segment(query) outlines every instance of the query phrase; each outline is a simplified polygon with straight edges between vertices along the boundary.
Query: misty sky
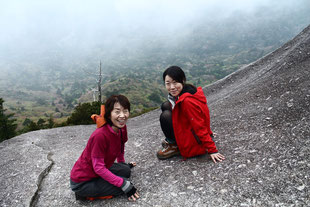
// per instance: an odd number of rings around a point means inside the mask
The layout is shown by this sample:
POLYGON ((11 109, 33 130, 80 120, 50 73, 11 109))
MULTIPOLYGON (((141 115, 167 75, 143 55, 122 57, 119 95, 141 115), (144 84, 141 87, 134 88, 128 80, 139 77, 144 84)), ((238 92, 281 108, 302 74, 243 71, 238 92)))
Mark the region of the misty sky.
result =
POLYGON ((80 0, 0 0, 0 66, 3 60, 10 63, 22 57, 31 60, 30 55, 33 54, 33 57, 42 56, 51 56, 51 51, 62 52, 66 54, 72 54, 78 50, 82 56, 98 45, 105 45, 105 48, 116 49, 121 50, 124 45, 134 46, 145 43, 143 41, 155 38, 169 39, 170 42, 176 40, 179 36, 186 35, 186 26, 203 19, 206 22, 214 22, 220 19, 229 18, 230 15, 236 12, 250 13, 256 9, 264 7, 275 8, 284 8, 288 9, 296 7, 301 3, 306 1, 284 0, 156 0, 91 0, 89 1, 80 0))
POLYGON ((179 27, 203 15, 209 14, 210 19, 228 15, 234 10, 250 11, 254 8, 260 6, 272 5, 274 1, 260 0, 251 1, 243 0, 180 0, 160 0, 156 1, 152 0, 108 0, 104 1, 100 0, 89 1, 79 0, 28 0, 24 1, 16 0, 0 0, 0 43, 2 47, 10 47, 11 44, 20 46, 39 43, 44 44, 52 43, 57 44, 69 44, 68 39, 72 45, 82 43, 79 41, 85 41, 89 43, 102 39, 112 39, 122 37, 138 38, 144 35, 156 34, 161 35, 170 34, 170 32, 176 31, 179 27))

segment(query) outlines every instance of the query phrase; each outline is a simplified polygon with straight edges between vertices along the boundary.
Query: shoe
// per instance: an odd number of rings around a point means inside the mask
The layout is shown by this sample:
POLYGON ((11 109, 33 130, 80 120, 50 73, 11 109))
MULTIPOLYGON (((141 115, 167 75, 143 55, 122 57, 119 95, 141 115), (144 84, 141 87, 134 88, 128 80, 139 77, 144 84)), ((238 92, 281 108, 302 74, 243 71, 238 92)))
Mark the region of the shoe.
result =
POLYGON ((175 144, 171 144, 167 143, 165 147, 161 150, 158 151, 157 154, 158 159, 162 160, 167 159, 180 154, 180 152, 177 145, 175 144))
POLYGON ((94 197, 87 197, 81 196, 76 193, 75 194, 76 200, 87 201, 85 200, 90 200, 90 201, 99 199, 103 200, 104 199, 110 199, 114 197, 111 195, 106 196, 94 197))
POLYGON ((165 140, 163 140, 161 144, 163 148, 166 148, 169 143, 165 140))

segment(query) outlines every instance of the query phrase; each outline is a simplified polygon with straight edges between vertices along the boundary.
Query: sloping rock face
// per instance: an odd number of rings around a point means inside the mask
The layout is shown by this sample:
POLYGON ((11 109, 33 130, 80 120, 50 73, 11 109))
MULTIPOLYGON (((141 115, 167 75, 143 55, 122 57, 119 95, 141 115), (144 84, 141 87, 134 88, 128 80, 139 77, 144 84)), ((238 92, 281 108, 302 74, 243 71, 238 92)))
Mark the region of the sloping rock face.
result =
POLYGON ((159 120, 160 111, 156 110, 128 121, 129 140, 126 146, 126 161, 136 161, 138 165, 133 169, 132 180, 142 196, 137 202, 129 202, 124 196, 109 200, 86 202, 75 201, 69 185, 70 170, 84 148, 91 133, 96 125, 67 127, 31 132, 0 143, 0 186, 0 206, 191 206, 310 206, 309 180, 310 164, 310 26, 295 38, 274 52, 204 89, 207 96, 211 115, 212 129, 216 134, 215 141, 220 151, 226 158, 225 162, 213 164, 208 154, 183 161, 182 157, 175 157, 169 160, 161 161, 157 160, 156 153, 164 136, 160 129, 159 120))
POLYGON ((217 140, 225 153, 230 163, 225 170, 229 173, 231 181, 226 188, 233 189, 235 193, 228 193, 228 198, 232 200, 237 199, 246 205, 253 206, 310 206, 309 178, 310 173, 310 27, 307 27, 301 34, 274 52, 205 89, 205 93, 208 95, 212 112, 213 130, 218 133, 217 140))

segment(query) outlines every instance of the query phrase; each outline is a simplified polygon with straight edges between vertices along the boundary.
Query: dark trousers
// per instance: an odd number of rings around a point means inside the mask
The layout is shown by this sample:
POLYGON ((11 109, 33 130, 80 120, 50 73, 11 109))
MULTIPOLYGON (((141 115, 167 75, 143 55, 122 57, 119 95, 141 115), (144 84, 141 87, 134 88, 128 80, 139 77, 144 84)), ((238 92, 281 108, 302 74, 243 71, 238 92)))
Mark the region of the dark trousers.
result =
POLYGON ((176 143, 175 138, 172 122, 172 109, 170 103, 167 101, 161 105, 162 114, 161 112, 160 119, 160 124, 163 132, 166 138, 166 141, 171 144, 175 144, 176 143))
MULTIPOLYGON (((80 196, 87 197, 95 197, 113 195, 111 196, 116 196, 124 194, 120 187, 116 187, 100 177, 101 178, 96 178, 89 181, 87 181, 80 183, 76 183, 74 182, 70 179, 71 188, 74 192, 80 196)), ((131 170, 128 164, 124 163, 114 163, 109 170, 116 175, 121 177, 125 179, 126 180, 130 177, 131 173, 131 170)))

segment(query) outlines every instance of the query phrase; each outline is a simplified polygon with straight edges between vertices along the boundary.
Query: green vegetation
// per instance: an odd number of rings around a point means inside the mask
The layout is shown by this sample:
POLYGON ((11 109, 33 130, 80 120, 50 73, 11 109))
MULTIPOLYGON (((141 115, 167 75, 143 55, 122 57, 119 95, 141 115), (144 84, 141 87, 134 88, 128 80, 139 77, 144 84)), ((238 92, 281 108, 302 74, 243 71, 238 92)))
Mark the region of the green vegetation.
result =
MULTIPOLYGON (((97 102, 78 104, 74 109, 72 114, 66 120, 59 124, 55 123, 53 118, 51 115, 47 120, 40 118, 35 122, 27 118, 23 121, 23 129, 16 131, 17 125, 18 124, 14 123, 17 119, 12 119, 13 114, 9 114, 5 115, 4 112, 3 105, 4 99, 0 98, 0 138, 0 142, 20 134, 32 131, 43 129, 47 129, 64 126, 73 125, 83 125, 94 124, 93 120, 90 118, 92 114, 100 114, 100 109, 101 103, 97 102)), ((138 113, 131 114, 131 117, 134 117, 150 111, 156 109, 156 107, 149 108, 143 108, 143 110, 138 113)))
MULTIPOLYGON (((147 37, 142 35, 135 39, 128 36, 120 37, 119 41, 108 44, 97 42, 80 50, 65 48, 55 44, 47 45, 46 52, 41 54, 38 48, 27 52, 27 56, 9 60, 0 61, 0 97, 5 97, 6 101, 4 105, 11 120, 18 124, 16 131, 22 133, 33 130, 49 128, 74 124, 88 124, 93 122, 89 117, 93 113, 99 113, 99 104, 93 103, 93 89, 97 89, 97 76, 89 74, 98 73, 100 59, 102 62, 102 98, 105 99, 113 94, 122 94, 128 97, 132 105, 131 117, 141 114, 158 107, 166 99, 167 93, 162 82, 162 73, 167 66, 178 65, 184 69, 189 82, 197 86, 204 86, 222 78, 243 66, 260 58, 279 47, 300 32, 310 21, 309 7, 305 7, 297 12, 291 9, 280 12, 267 8, 261 8, 252 13, 242 12, 237 12, 226 18, 221 19, 214 17, 201 16, 198 21, 186 24, 176 32, 156 34, 147 37), (59 46, 54 49, 53 45, 59 46)), ((140 34, 140 30, 132 33, 140 34)))
POLYGON ((4 100, 1 97, 0 99, 0 142, 4 140, 8 139, 15 136, 16 135, 16 131, 15 131, 17 127, 17 124, 15 123, 16 119, 13 119, 13 114, 5 114, 4 112, 6 111, 3 107, 4 100))
POLYGON ((91 103, 88 103, 80 104, 76 107, 71 115, 67 120, 66 124, 69 125, 79 125, 92 124, 94 123, 92 119, 90 118, 92 114, 100 114, 100 109, 101 103, 99 102, 95 102, 91 103))

